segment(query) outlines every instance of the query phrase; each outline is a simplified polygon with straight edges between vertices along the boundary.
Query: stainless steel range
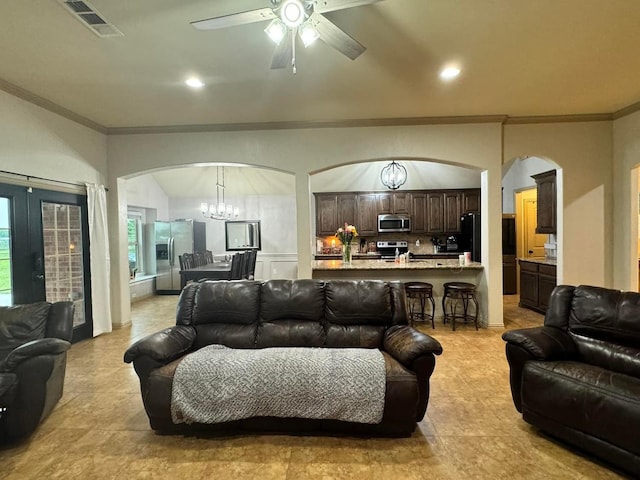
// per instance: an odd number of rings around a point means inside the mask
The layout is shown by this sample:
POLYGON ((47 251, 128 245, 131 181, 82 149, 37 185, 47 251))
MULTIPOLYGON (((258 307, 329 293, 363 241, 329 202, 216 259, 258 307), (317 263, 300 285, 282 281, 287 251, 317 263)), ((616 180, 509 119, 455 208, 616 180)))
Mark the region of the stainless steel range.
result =
POLYGON ((394 259, 396 250, 397 249, 399 254, 403 254, 408 252, 408 241, 378 241, 376 245, 377 250, 380 254, 382 259, 394 259))

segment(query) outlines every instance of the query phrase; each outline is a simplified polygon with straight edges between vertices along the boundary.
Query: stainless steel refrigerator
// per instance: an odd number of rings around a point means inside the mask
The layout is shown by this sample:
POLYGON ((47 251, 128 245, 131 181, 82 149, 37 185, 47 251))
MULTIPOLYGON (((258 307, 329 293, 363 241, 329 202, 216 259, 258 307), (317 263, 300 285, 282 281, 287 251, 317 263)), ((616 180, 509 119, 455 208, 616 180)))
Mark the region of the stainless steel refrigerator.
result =
POLYGON ((156 289, 158 294, 180 294, 180 277, 179 272, 180 268, 178 256, 185 253, 204 252, 206 248, 206 223, 191 220, 175 220, 177 221, 165 222, 159 221, 155 223, 156 279, 156 289))

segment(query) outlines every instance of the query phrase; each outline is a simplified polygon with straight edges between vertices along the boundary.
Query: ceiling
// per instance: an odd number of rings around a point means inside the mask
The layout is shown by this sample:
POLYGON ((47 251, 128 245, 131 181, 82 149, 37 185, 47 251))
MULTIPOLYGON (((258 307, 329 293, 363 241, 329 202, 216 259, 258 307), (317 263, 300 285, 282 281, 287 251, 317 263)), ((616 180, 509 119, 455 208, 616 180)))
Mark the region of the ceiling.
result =
POLYGON ((125 34, 121 37, 99 38, 71 16, 57 0, 0 1, 0 88, 39 97, 105 128, 269 122, 330 122, 358 119, 492 115, 525 116, 612 113, 640 102, 640 27, 640 0, 385 0, 374 4, 328 13, 328 18, 367 47, 367 51, 353 62, 320 41, 307 50, 299 45, 297 57, 298 72, 270 69, 273 47, 263 31, 266 25, 259 23, 212 31, 198 31, 190 25, 191 21, 270 5, 268 0, 87 0, 98 12, 125 34), (450 61, 459 64, 463 71, 458 78, 445 84, 437 74, 450 61), (182 83, 190 75, 199 75, 207 85, 196 92, 182 83))

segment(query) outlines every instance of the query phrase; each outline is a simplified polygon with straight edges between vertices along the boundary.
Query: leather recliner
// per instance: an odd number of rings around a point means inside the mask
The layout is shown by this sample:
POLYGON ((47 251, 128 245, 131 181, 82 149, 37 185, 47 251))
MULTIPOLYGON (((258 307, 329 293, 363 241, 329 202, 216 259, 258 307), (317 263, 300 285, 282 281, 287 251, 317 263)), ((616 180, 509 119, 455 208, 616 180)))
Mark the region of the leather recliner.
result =
POLYGON ((71 345, 74 306, 72 302, 59 302, 55 303, 40 302, 31 304, 8 307, 0 307, 0 441, 7 441, 28 437, 50 413, 62 395, 66 365, 66 353, 71 345))
POLYGON ((589 286, 562 286, 554 288, 542 327, 513 330, 504 333, 503 338, 506 342, 506 354, 510 367, 510 379, 512 396, 515 406, 523 415, 523 419, 541 430, 617 467, 640 478, 640 443, 638 435, 640 428, 640 294, 589 286))
POLYGON ((404 288, 400 282, 366 281, 324 281, 303 279, 299 280, 241 281, 209 281, 186 285, 178 302, 176 325, 138 341, 127 350, 124 357, 125 362, 132 363, 139 377, 144 406, 152 428, 163 433, 186 433, 202 429, 217 431, 251 430, 312 432, 325 431, 403 436, 411 434, 425 413, 429 395, 429 379, 435 367, 435 356, 443 351, 437 340, 408 327, 404 288), (171 397, 173 376, 184 355, 211 344, 219 344, 238 349, 248 349, 272 347, 355 347, 380 349, 383 353, 386 372, 386 388, 384 409, 381 424, 366 424, 326 419, 256 417, 218 424, 173 424, 171 416, 171 397))

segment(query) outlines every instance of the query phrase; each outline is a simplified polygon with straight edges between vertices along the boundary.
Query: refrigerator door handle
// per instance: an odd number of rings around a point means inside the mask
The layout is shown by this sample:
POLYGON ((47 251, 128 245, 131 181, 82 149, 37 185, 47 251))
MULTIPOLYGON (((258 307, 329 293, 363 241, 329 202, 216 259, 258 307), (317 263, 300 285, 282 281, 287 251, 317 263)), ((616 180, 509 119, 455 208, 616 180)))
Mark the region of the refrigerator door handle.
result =
POLYGON ((174 238, 170 236, 168 244, 168 250, 169 264, 170 266, 174 266, 175 262, 174 255, 174 238))

